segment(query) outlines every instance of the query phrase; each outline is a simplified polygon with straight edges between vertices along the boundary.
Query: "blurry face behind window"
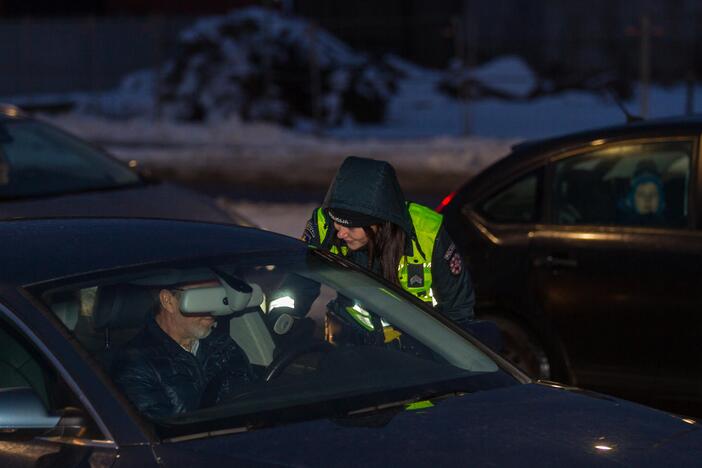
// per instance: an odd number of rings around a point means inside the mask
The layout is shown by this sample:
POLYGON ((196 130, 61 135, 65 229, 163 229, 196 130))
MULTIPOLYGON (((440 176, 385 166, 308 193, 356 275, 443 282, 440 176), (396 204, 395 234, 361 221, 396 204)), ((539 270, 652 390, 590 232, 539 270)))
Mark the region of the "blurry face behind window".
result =
POLYGON ((634 206, 637 213, 642 214, 652 214, 658 212, 660 198, 657 185, 651 182, 639 184, 636 189, 634 197, 634 206))
POLYGON ((572 225, 640 226, 658 228, 685 227, 688 221, 688 192, 690 180, 693 143, 688 140, 618 143, 598 150, 581 153, 556 161, 552 188, 553 222, 557 224, 572 225))
POLYGON ((131 365, 147 365, 163 371, 152 384, 166 387, 166 394, 191 397, 206 403, 187 406, 188 399, 167 418, 173 425, 183 418, 190 422, 244 415, 337 399, 350 410, 356 398, 378 395, 386 402, 420 397, 431 387, 435 393, 441 382, 465 381, 462 392, 513 384, 515 379, 499 371, 495 362, 458 333, 397 292, 358 271, 331 262, 318 252, 303 250, 298 254, 278 252, 216 265, 205 263, 185 268, 151 268, 135 273, 82 282, 75 286, 47 287, 37 292, 99 364, 106 362, 105 328, 110 329, 110 367, 104 368, 136 408, 149 407, 139 400, 144 392, 132 392, 115 374, 115 363, 125 356, 140 356, 131 365), (143 336, 153 312, 161 307, 177 313, 177 329, 200 340, 196 358, 191 355, 181 356, 171 348, 166 354, 156 354, 143 336), (193 291, 173 284, 198 276, 214 277, 214 269, 220 277, 210 288, 193 291), (223 304, 233 304, 231 314, 214 317, 201 314, 190 317, 180 309, 187 299, 191 311, 221 309, 223 304), (70 306, 76 311, 78 322, 64 319, 70 306), (232 374, 240 378, 233 383, 227 380, 232 374), (184 372, 197 364, 199 371, 184 372), (212 390, 212 381, 221 386, 212 390), (217 398, 206 399, 210 392, 217 398))

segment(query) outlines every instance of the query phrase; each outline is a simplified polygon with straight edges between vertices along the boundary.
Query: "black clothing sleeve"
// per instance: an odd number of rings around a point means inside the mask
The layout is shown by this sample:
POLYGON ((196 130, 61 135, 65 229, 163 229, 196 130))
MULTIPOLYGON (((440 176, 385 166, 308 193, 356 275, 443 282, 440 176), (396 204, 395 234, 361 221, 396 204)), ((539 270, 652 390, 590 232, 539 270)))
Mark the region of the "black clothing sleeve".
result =
POLYGON ((436 309, 455 322, 462 325, 474 318, 475 293, 469 272, 456 246, 442 224, 437 236, 432 256, 432 288, 434 296, 437 302, 436 309))

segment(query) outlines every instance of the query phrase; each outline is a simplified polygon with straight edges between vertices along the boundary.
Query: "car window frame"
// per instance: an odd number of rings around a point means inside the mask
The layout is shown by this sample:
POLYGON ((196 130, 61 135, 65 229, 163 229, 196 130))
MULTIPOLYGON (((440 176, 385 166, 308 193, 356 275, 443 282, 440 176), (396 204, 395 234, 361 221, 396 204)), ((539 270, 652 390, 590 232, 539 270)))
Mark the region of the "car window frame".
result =
POLYGON ((696 200, 697 187, 702 183, 702 175, 699 168, 700 150, 700 133, 678 133, 669 135, 625 137, 608 139, 594 139, 586 143, 560 150, 547 156, 544 178, 544 201, 543 226, 547 226, 549 230, 578 231, 586 230, 609 233, 613 232, 672 233, 690 233, 695 231, 699 217, 697 210, 702 204, 696 200), (687 226, 681 227, 661 226, 638 226, 616 225, 588 224, 566 225, 553 222, 553 192, 552 188, 555 178, 556 164, 563 160, 614 146, 656 143, 675 141, 687 141, 692 143, 692 149, 690 155, 690 182, 687 188, 688 206, 687 226))
MULTIPOLYGON (((69 276, 24 285, 24 294, 46 318, 54 324, 54 331, 59 331, 68 341, 72 348, 82 355, 88 353, 81 344, 76 340, 42 300, 40 292, 69 285, 94 283, 96 279, 112 278, 121 275, 130 275, 146 268, 159 268, 195 266, 208 261, 215 263, 227 263, 243 256, 260 254, 259 250, 242 253, 228 253, 224 255, 184 257, 179 259, 170 258, 139 264, 118 266, 104 270, 91 271, 69 276)), ((375 273, 359 266, 347 259, 312 246, 305 246, 309 253, 315 253, 344 268, 363 273, 404 299, 463 338, 480 352, 488 356, 497 366, 497 372, 507 374, 517 384, 526 384, 534 382, 526 374, 470 333, 420 299, 375 273)), ((212 436, 212 429, 202 432, 203 422, 197 422, 183 426, 182 434, 174 436, 156 422, 150 420, 135 409, 101 367, 89 359, 83 358, 83 364, 107 379, 103 384, 113 391, 130 419, 142 429, 152 442, 172 442, 212 436)), ((231 425, 229 421, 237 421, 240 417, 228 416, 206 422, 218 426, 217 433, 224 434, 242 432, 241 427, 231 425)), ((2 291, 0 287, 0 312, 2 309, 2 291)))
POLYGON ((545 199, 544 192, 546 177, 546 165, 543 160, 539 159, 536 163, 520 168, 499 184, 489 190, 482 193, 474 201, 466 203, 461 207, 461 212, 463 216, 472 217, 477 217, 481 224, 486 226, 525 228, 543 223, 545 214, 545 199), (525 222, 502 222, 492 220, 486 217, 480 207, 493 197, 529 176, 535 172, 537 178, 536 199, 535 205, 537 212, 534 220, 525 222))
MULTIPOLYGON (((60 377, 83 406, 83 409, 96 425, 101 434, 102 438, 90 437, 85 437, 51 438, 53 440, 74 445, 118 449, 117 440, 93 403, 83 390, 80 384, 66 368, 47 343, 27 324, 27 320, 23 318, 21 313, 17 313, 18 307, 5 299, 8 291, 0 286, 0 319, 16 330, 29 345, 34 347, 34 351, 44 359, 46 365, 50 366, 60 377)), ((32 303, 36 311, 40 311, 44 319, 51 316, 50 312, 40 310, 32 303)), ((60 331, 55 323, 50 323, 53 327, 52 333, 60 331)), ((89 365, 88 361, 83 362, 89 365)))

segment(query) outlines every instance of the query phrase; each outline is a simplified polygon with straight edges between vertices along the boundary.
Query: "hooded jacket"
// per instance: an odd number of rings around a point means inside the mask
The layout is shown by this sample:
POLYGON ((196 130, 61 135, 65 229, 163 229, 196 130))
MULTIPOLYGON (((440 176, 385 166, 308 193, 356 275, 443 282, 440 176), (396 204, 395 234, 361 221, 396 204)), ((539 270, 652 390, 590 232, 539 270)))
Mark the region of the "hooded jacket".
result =
MULTIPOLYGON (((308 222, 302 237, 304 241, 326 250, 332 250, 331 242, 336 236, 332 221, 326 213, 327 209, 339 209, 355 211, 376 218, 392 222, 401 228, 406 234, 405 255, 410 257, 416 254, 415 249, 421 249, 416 230, 407 203, 392 166, 387 162, 351 156, 345 159, 338 171, 327 193, 322 207, 314 211, 311 218, 308 222), (322 233, 320 227, 320 214, 325 216, 326 232, 322 233)), ((473 319, 474 293, 470 276, 456 247, 441 222, 435 237, 431 258, 425 260, 430 263, 432 287, 437 309, 453 320, 461 324, 473 319)), ((348 251, 347 258, 364 268, 369 264, 366 250, 348 251)), ((424 258, 425 252, 418 252, 424 258)), ((375 269, 380 269, 376 262, 375 269)))

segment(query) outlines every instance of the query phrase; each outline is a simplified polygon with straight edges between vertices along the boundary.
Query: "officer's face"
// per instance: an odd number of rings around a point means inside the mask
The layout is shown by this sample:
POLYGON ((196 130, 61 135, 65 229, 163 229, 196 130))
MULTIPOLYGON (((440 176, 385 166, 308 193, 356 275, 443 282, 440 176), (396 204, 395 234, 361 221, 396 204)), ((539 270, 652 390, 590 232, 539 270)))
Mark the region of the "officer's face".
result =
POLYGON ((334 227, 337 233, 337 237, 346 243, 349 249, 353 251, 358 250, 365 246, 368 242, 368 237, 362 227, 346 227, 335 222, 334 227))

